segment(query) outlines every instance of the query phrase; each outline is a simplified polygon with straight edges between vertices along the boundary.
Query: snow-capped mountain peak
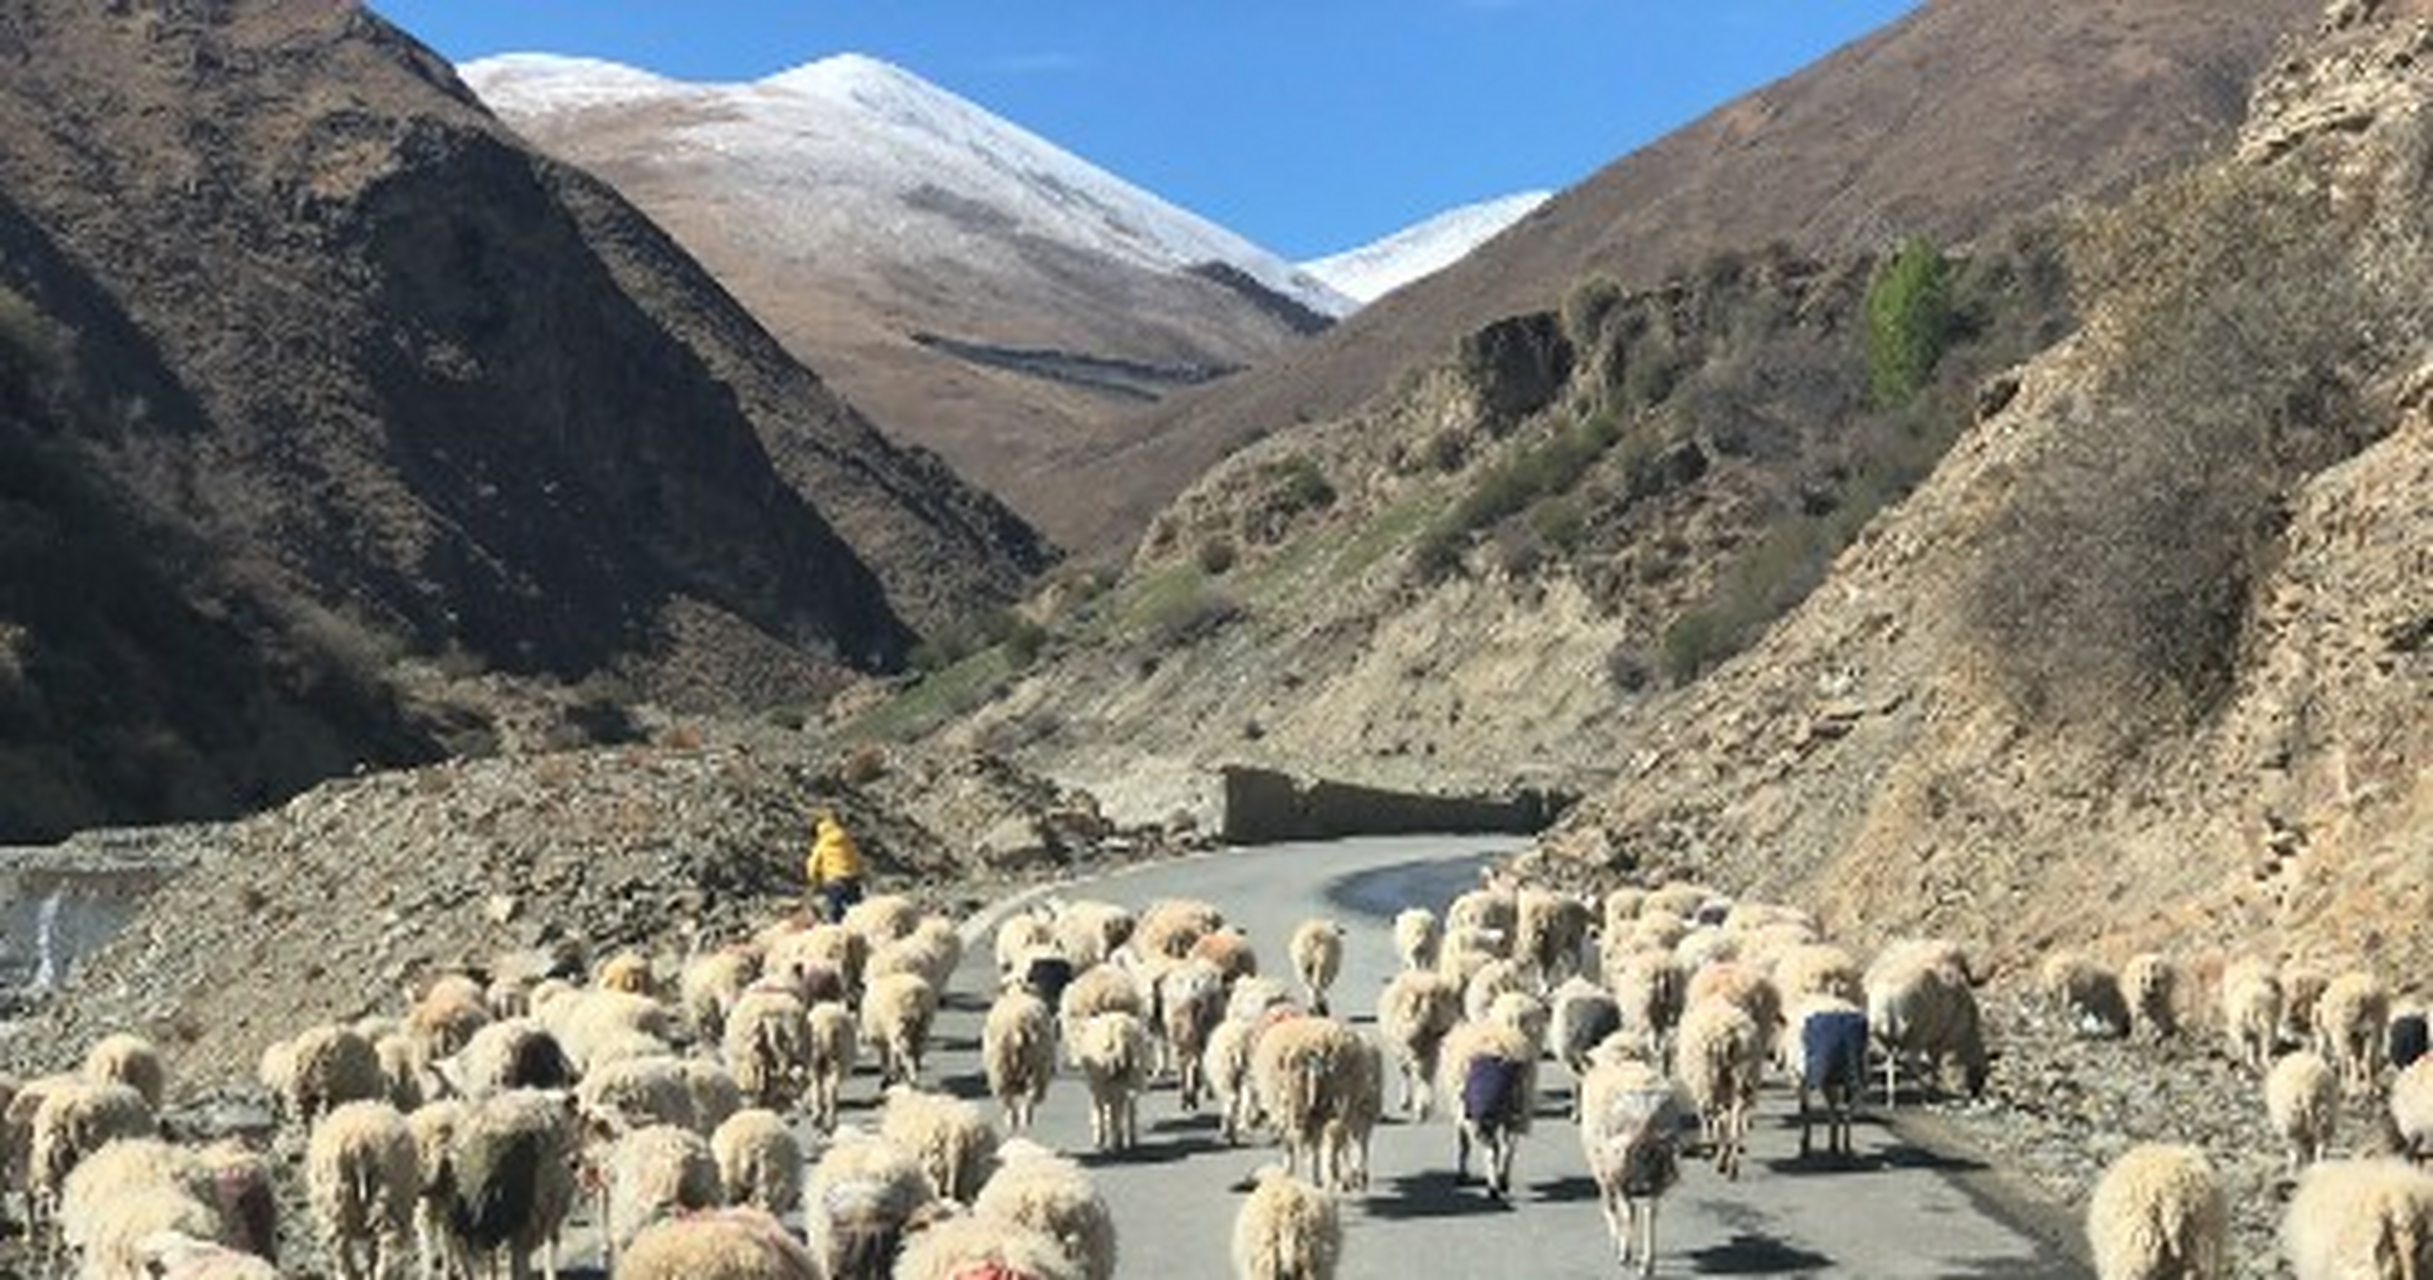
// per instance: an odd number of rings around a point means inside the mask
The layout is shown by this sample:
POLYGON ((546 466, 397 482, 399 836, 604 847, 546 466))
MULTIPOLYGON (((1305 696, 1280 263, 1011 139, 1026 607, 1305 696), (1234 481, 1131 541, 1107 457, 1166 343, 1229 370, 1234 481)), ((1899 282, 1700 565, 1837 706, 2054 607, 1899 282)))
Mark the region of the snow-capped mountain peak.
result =
POLYGON ((1452 209, 1360 248, 1304 263, 1300 269, 1364 305, 1403 285, 1441 270, 1535 209, 1552 194, 1545 191, 1530 191, 1452 209))

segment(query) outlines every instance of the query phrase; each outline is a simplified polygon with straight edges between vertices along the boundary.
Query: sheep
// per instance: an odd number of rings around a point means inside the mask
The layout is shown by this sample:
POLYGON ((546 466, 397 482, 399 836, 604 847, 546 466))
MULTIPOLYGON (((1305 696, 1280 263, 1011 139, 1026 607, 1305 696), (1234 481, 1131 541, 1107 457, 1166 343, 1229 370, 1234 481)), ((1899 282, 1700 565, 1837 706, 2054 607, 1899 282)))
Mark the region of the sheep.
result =
POLYGON ((944 988, 960 959, 960 945, 951 932, 942 935, 933 931, 917 931, 902 938, 888 942, 874 950, 865 968, 865 984, 889 975, 907 973, 920 976, 938 990, 944 988))
POLYGON ((1246 934, 1229 924, 1209 932, 1194 943, 1187 958, 1204 960, 1216 967, 1230 986, 1245 978, 1256 976, 1260 972, 1256 952, 1246 934))
POLYGON ((1676 1050, 1679 1078, 1701 1119, 1703 1135, 1710 1145, 1717 1171, 1735 1181, 1741 1166, 1763 1059, 1762 1041, 1757 1022, 1742 1006, 1728 999, 1693 1000, 1681 1019, 1676 1050))
POLYGON ((2133 956, 2121 967, 2120 984, 2134 1023, 2155 1040, 2171 1039, 2178 1034, 2177 997, 2180 970, 2170 958, 2159 953, 2145 952, 2133 956))
POLYGON ((1537 1049, 1522 1032, 1499 1023, 1463 1022, 1449 1031, 1440 1054, 1440 1084, 1448 1097, 1458 1099, 1457 1173, 1466 1176, 1472 1145, 1483 1146, 1488 1195, 1499 1200, 1506 1196, 1518 1138, 1528 1133, 1535 1108, 1537 1049))
POLYGON ((1444 919, 1446 936, 1465 929, 1483 930, 1510 942, 1517 933, 1518 901, 1516 891, 1491 885, 1485 885, 1456 896, 1447 906, 1444 919))
POLYGON ((1672 947, 1673 954, 1687 973, 1694 975, 1706 968, 1717 964, 1740 961, 1742 957, 1742 939, 1717 927, 1697 927, 1689 930, 1672 947))
POLYGON ((2350 971, 2335 978, 2325 987, 2313 1015, 2316 1048, 2333 1067, 2350 1095, 2365 1095, 2373 1090, 2382 1067, 2383 1039, 2390 1016, 2391 996, 2379 978, 2366 971, 2350 971))
MULTIPOLYGON (((1642 901, 1642 919, 1658 914, 1676 917, 1686 922, 1694 919, 1712 903, 1719 900, 1718 895, 1710 888, 1690 882, 1673 881, 1651 890, 1642 901)), ((1723 913, 1728 916, 1728 904, 1723 913)))
POLYGON ((1137 1139, 1137 1098, 1148 1082, 1151 1052, 1148 1033, 1139 1015, 1118 1010, 1096 1014, 1080 1024, 1073 1041, 1073 1056, 1084 1073, 1092 1100, 1091 1123, 1093 1145, 1100 1150, 1128 1150, 1137 1139))
POLYGON ((495 1020, 479 1029, 453 1057, 440 1064, 440 1073, 463 1097, 480 1098, 515 1089, 561 1089, 571 1087, 576 1075, 559 1042, 530 1017, 512 1017, 495 1020))
POLYGON ((1865 1001, 1863 970, 1854 956, 1845 948, 1830 943, 1810 942, 1790 946, 1775 954, 1770 973, 1776 988, 1786 1005, 1810 996, 1826 996, 1857 1004, 1865 1001))
POLYGON ((760 975, 761 952, 752 946, 730 946, 692 958, 680 971, 678 988, 681 1007, 699 1042, 720 1042, 726 1018, 747 987, 760 975))
POLYGON ((824 1133, 836 1128, 842 1085, 853 1069, 858 1057, 858 1031, 854 1016, 841 1002, 825 1001, 812 1005, 808 1013, 807 1108, 815 1125, 824 1133))
POLYGON ((993 951, 1000 978, 1014 978, 1030 958, 1044 951, 1053 951, 1055 938, 1052 922, 1045 916, 1033 911, 1017 911, 1007 916, 998 926, 993 937, 993 951))
POLYGON ((271 1162, 240 1139, 229 1138, 192 1148, 180 1148, 179 1176, 186 1190, 213 1210, 220 1224, 215 1241, 275 1262, 278 1237, 278 1196, 271 1162))
POLYGON ((1000 1165, 971 1204, 974 1214, 981 1219, 1015 1224, 1036 1231, 1056 1242, 1086 1280, 1113 1280, 1119 1258, 1116 1224, 1108 1206, 1083 1168, 1071 1159, 1024 1140, 1010 1140, 1000 1147, 1000 1165))
POLYGON ((554 1277, 556 1240, 575 1202, 575 1131, 566 1098, 555 1091, 517 1090, 467 1104, 457 1115, 436 1170, 425 1168, 426 1185, 436 1186, 456 1271, 467 1274, 477 1265, 487 1266, 503 1253, 513 1275, 528 1276, 532 1255, 542 1252, 545 1272, 554 1277))
POLYGON ((1544 1054, 1551 1022, 1551 1012, 1546 1003, 1534 995, 1519 991, 1510 991, 1499 994, 1485 1012, 1484 1021, 1510 1027, 1520 1032, 1537 1052, 1544 1054))
POLYGON ((1831 1155, 1852 1155, 1852 1113, 1864 1091, 1868 1030, 1865 1012, 1853 1002, 1835 996, 1811 994, 1795 1005, 1787 1020, 1792 1032, 1786 1040, 1789 1070, 1797 1089, 1801 1157, 1811 1153, 1812 1094, 1822 1103, 1827 1127, 1826 1151, 1831 1155))
POLYGON ((1288 954, 1312 1011, 1323 1016, 1328 1012, 1326 996, 1342 967, 1344 928, 1338 920, 1326 918, 1306 920, 1295 929, 1288 943, 1288 954))
POLYGON ((938 1007, 938 995, 931 983, 915 974, 903 973, 884 976, 869 986, 859 1015, 862 1039, 876 1048, 882 1083, 918 1082, 930 1032, 938 1007))
POLYGON ((1865 983, 1869 1032, 1884 1051, 1886 1107, 1894 1105, 1899 1060, 1904 1053, 1924 1057, 1929 1081, 1938 1079, 1947 1060, 1957 1059, 1963 1071, 1964 1085, 1971 1096, 1981 1095, 1989 1066, 1981 1018, 1964 962, 1956 958, 1956 951, 1941 946, 1912 944, 1891 946, 1869 969, 1865 983))
POLYGON ((606 1184, 606 1209, 603 1220, 611 1272, 616 1258, 644 1228, 653 1222, 689 1211, 719 1206, 725 1202, 725 1190, 716 1157, 702 1136, 674 1125, 653 1124, 622 1134, 611 1148, 602 1175, 606 1184))
POLYGON ((1117 967, 1103 965, 1078 974, 1065 988, 1058 1002, 1059 1031, 1070 1052, 1082 1023, 1099 1013, 1119 1011, 1145 1018, 1148 1012, 1146 996, 1130 973, 1117 967))
POLYGON ((2281 1016, 2282 990, 2278 974, 2268 965, 2251 959, 2232 963, 2224 972, 2221 991, 2222 1024, 2232 1058, 2260 1073, 2267 1071, 2276 1044, 2281 1016))
POLYGON ((2300 1050, 2279 1058, 2265 1077, 2264 1090, 2268 1119, 2286 1146, 2288 1169, 2293 1176, 2301 1172, 2305 1166, 2323 1158, 2336 1129, 2339 1107, 2337 1077, 2323 1059, 2312 1051, 2300 1050))
POLYGON ((861 991, 870 949, 867 936, 838 924, 822 923, 798 932, 786 934, 770 942, 764 954, 763 975, 801 975, 814 971, 831 971, 841 979, 848 997, 861 991))
MULTIPOLYGON (((992 1003, 982 1028, 982 1055, 989 1092, 1005 1110, 1009 1130, 1019 1133, 1028 1129, 1053 1077, 1055 1064, 1054 1021, 1045 1002, 1027 991, 1009 988, 992 1003)), ((1186 1071, 1186 1103, 1192 1074, 1186 1071)))
POLYGON ((157 1136, 156 1116, 138 1091, 128 1085, 67 1079, 45 1089, 32 1116, 29 1149, 29 1203, 37 1210, 29 1215, 29 1222, 52 1219, 67 1179, 78 1163, 115 1139, 157 1136))
POLYGON ((151 1232, 136 1243, 136 1274, 152 1280, 281 1280, 276 1264, 257 1255, 171 1229, 151 1232))
POLYGON ((494 1020, 484 990, 466 981, 437 983, 411 1006, 401 1027, 407 1043, 413 1047, 415 1061, 424 1065, 457 1053, 481 1028, 494 1020))
POLYGON ((1606 964, 1606 984, 1614 994, 1626 1028, 1637 1038, 1644 1053, 1659 1058, 1666 1050, 1684 1007, 1687 974, 1668 949, 1645 949, 1621 953, 1606 964))
POLYGON ((1225 1017, 1232 1020, 1255 1023, 1269 1016, 1275 1009, 1292 1007, 1290 993, 1279 979, 1251 976, 1233 982, 1228 990, 1225 1008, 1225 1017))
POLYGON ((1197 1113, 1206 1091, 1203 1057, 1212 1031, 1224 1014, 1227 995, 1222 974, 1210 963, 1192 958, 1170 967, 1157 981, 1155 1004, 1158 1008, 1164 1042, 1177 1068, 1179 1101, 1184 1112, 1197 1113))
POLYGON ((1469 1021, 1483 1021, 1497 998, 1507 993, 1523 993, 1529 986, 1521 964, 1511 959, 1496 959, 1488 962, 1477 970, 1463 986, 1464 1018, 1469 1021))
POLYGON ((1151 903, 1140 915, 1130 940, 1131 947, 1141 955, 1179 960, 1189 956, 1198 939, 1223 927, 1225 921, 1221 910, 1206 902, 1188 899, 1165 899, 1151 903))
POLYGON ((1255 1186, 1237 1214, 1232 1235, 1232 1259, 1238 1280, 1333 1280, 1343 1251, 1343 1227, 1339 1208, 1328 1194, 1273 1165, 1258 1172, 1255 1186))
POLYGON ((1513 952, 1542 993, 1578 971, 1592 923, 1589 905, 1572 895, 1549 889, 1530 887, 1520 891, 1516 899, 1513 952))
POLYGON ((908 936, 920 918, 919 906, 909 897, 902 894, 887 893, 870 895, 848 906, 839 923, 843 928, 861 936, 872 954, 887 944, 908 936))
POLYGON ((92 1083, 119 1083, 134 1088, 143 1098, 147 1106, 157 1113, 161 1107, 166 1087, 166 1071, 159 1053, 149 1040, 131 1033, 122 1032, 109 1035, 94 1043, 88 1050, 81 1067, 83 1078, 92 1083))
POLYGON ((2315 1012, 2335 975, 2315 961, 2301 957, 2291 957, 2281 965, 2276 974, 2281 996, 2278 1025, 2278 1036, 2299 1043, 2310 1043, 2315 1040, 2318 1028, 2315 1012))
POLYGON ((2086 1229, 2097 1276, 2104 1280, 2137 1280, 2167 1276, 2214 1280, 2229 1275, 2228 1206, 2218 1173, 2197 1147, 2148 1143, 2132 1147, 2111 1163, 2093 1188, 2086 1213, 2086 1229))
POLYGON ((56 1208, 57 1241, 78 1259, 81 1276, 138 1278, 138 1241, 154 1232, 176 1229, 207 1239, 217 1239, 218 1219, 188 1185, 186 1152, 156 1138, 123 1138, 106 1143, 78 1163, 63 1181, 56 1208))
POLYGON ((1359 1107, 1354 1094, 1367 1082, 1363 1077, 1365 1046, 1356 1033, 1331 1018, 1316 1015, 1285 1020, 1258 1039, 1253 1052, 1252 1077, 1260 1097, 1284 1142, 1287 1172, 1298 1174, 1302 1155, 1308 1152, 1312 1179, 1330 1190, 1351 1189, 1358 1181, 1357 1167, 1366 1163, 1351 1157, 1352 1143, 1367 1136, 1352 1133, 1351 1113, 1359 1107))
POLYGON ((829 1280, 886 1280, 906 1224, 935 1200, 935 1192, 916 1159, 902 1148, 873 1134, 842 1128, 813 1168, 805 1194, 806 1223, 829 1280))
POLYGON ((1255 1120, 1257 1097, 1250 1083, 1252 1048, 1258 1030, 1254 1022, 1227 1017, 1219 1022, 1210 1034, 1203 1056, 1203 1070, 1219 1106, 1220 1136, 1229 1144, 1239 1141, 1242 1134, 1255 1120))
POLYGON ((693 1096, 682 1061, 664 1054, 656 1057, 624 1059, 605 1065, 583 1076, 575 1090, 576 1112, 592 1133, 611 1138, 636 1129, 659 1124, 694 1130, 699 1126, 693 1096))
POLYGON ((2433 1158, 2433 1057, 2421 1057, 2397 1075, 2392 1082, 2387 1107, 2400 1154, 2421 1164, 2433 1158))
POLYGON ((1689 936, 1692 925, 1679 916, 1664 911, 1645 911, 1619 943, 1621 949, 1643 949, 1672 952, 1689 936))
POLYGON ((447 1098, 429 1101, 406 1116, 407 1127, 415 1145, 417 1161, 417 1191, 414 1217, 421 1276, 447 1276, 454 1280, 463 1273, 455 1261, 448 1221, 452 1192, 450 1162, 451 1149, 469 1104, 464 1100, 447 1098))
POLYGON ((1431 1083, 1435 1078, 1441 1045, 1447 1032, 1462 1018, 1460 991, 1449 978, 1427 969, 1405 969, 1390 980, 1380 997, 1378 1012, 1379 1026, 1393 1052, 1402 1082, 1400 1109, 1416 1118, 1425 1119, 1432 1107, 1431 1083))
POLYGON ((1473 926, 1465 926, 1444 932, 1438 948, 1435 971, 1465 987, 1477 974, 1491 964, 1508 958, 1509 934, 1473 926))
POLYGON ((810 1035, 808 1012, 800 1000, 783 992, 752 990, 741 995, 726 1017, 721 1038, 721 1056, 741 1092, 755 1105, 781 1111, 793 1105, 803 1091, 809 1073, 810 1035))
POLYGON ((666 1055, 676 1038, 676 1019, 670 1008, 647 996, 616 990, 568 990, 564 995, 534 1005, 533 1018, 556 1039, 577 1073, 587 1073, 606 1063, 624 1058, 666 1055))
POLYGON ((289 1041, 281 1060, 277 1083, 287 1115, 308 1128, 331 1108, 348 1102, 385 1098, 389 1088, 374 1044, 352 1028, 333 1024, 309 1028, 289 1041))
POLYGON ((1136 920, 1129 910, 1116 904, 1091 899, 1066 904, 1057 912, 1054 924, 1058 950, 1079 969, 1085 969, 1102 963, 1131 937, 1136 920))
POLYGON ((1027 1227, 973 1216, 956 1216, 923 1228, 907 1241, 891 1275, 897 1280, 965 1280, 976 1277, 1003 1277, 1009 1280, 1081 1280, 1083 1272, 1055 1241, 1027 1227))
POLYGON ((701 1058, 688 1057, 679 1060, 679 1070, 691 1101, 692 1126, 696 1132, 708 1134, 745 1106, 740 1087, 720 1063, 701 1058))
POLYGON ((936 1193, 946 1199, 968 1204, 988 1174, 999 1139, 977 1106, 963 1099, 898 1085, 888 1088, 880 1120, 880 1135, 915 1155, 936 1193))
POLYGON ((1392 923, 1392 936, 1397 957, 1403 970, 1433 970, 1436 966, 1442 935, 1437 917, 1425 907, 1410 907, 1399 912, 1392 923))
POLYGON ((2428 1049, 2428 1013, 2421 1008, 2394 1014, 2386 1036, 2386 1058, 2395 1070, 2404 1071, 2426 1056, 2428 1049))
POLYGON ((716 1127, 708 1140, 728 1205, 748 1205, 782 1218, 791 1215, 799 1205, 807 1157, 801 1143, 778 1113, 764 1108, 746 1108, 735 1112, 716 1127))
POLYGON ((1642 1062, 1621 1060, 1596 1064, 1580 1082, 1581 1143, 1619 1260, 1627 1270, 1636 1256, 1640 1276, 1653 1274, 1656 1206, 1660 1197, 1678 1181, 1679 1135, 1690 1111, 1684 1098, 1655 1068, 1642 1062))
POLYGON ((656 978, 650 959, 636 952, 627 950, 618 953, 603 962, 595 974, 593 984, 596 989, 654 998, 657 987, 656 978))
POLYGON ((2280 1234, 2282 1248, 2298 1280, 2347 1280, 2351 1277, 2418 1277, 2433 1269, 2433 1174, 2396 1160, 2330 1160, 2312 1165, 2301 1177, 2283 1218, 2280 1234))
POLYGON ((1611 946, 1627 935, 1640 914, 1647 892, 1642 886, 1622 885, 1608 890, 1600 902, 1600 934, 1606 945, 1611 946))
POLYGON ((1783 998, 1770 979, 1755 966, 1736 961, 1725 961, 1703 967, 1691 975, 1685 990, 1685 1006, 1694 1006, 1703 1000, 1720 999, 1735 1004, 1748 1014, 1756 1030, 1760 1064, 1773 1060, 1777 1034, 1783 1022, 1783 998))
POLYGON ((2130 1012, 2116 974, 2086 955, 2063 951, 2047 957, 2040 969, 2040 992, 2053 1013, 2064 1019, 2075 1035, 2125 1038, 2130 1030, 2130 1012))
POLYGON ((823 1280, 819 1261, 770 1214, 751 1207, 732 1207, 663 1220, 644 1229, 633 1238, 618 1261, 615 1280, 823 1280))
POLYGON ((337 1273, 343 1280, 388 1275, 401 1246, 415 1207, 421 1179, 417 1147, 403 1115, 386 1101, 355 1101, 336 1106, 313 1130, 307 1148, 305 1169, 310 1205, 337 1273))

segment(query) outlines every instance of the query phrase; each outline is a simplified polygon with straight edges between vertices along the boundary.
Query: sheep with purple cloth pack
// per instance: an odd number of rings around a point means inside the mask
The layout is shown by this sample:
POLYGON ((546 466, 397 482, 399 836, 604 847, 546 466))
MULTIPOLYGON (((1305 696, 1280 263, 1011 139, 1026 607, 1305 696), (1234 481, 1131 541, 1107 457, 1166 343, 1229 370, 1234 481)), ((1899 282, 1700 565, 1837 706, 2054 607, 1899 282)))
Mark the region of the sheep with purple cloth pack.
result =
POLYGON ((1810 997, 1794 1009, 1791 1070, 1798 1088, 1801 1157, 1811 1151, 1811 1127, 1815 1117, 1810 1102, 1812 1093, 1821 1101, 1827 1129, 1826 1152, 1845 1157, 1852 1153, 1852 1113, 1865 1085, 1868 1028, 1865 1012, 1853 1003, 1833 997, 1810 997))

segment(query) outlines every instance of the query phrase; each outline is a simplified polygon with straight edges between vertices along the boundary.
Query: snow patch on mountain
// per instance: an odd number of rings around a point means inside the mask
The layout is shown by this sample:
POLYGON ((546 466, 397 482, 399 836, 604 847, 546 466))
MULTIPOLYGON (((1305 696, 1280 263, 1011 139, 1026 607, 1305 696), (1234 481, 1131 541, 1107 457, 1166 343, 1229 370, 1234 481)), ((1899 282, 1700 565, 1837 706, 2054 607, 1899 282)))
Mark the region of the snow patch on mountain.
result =
POLYGON ((1364 305, 1404 285, 1445 268, 1538 207, 1553 193, 1532 191, 1452 209, 1365 246, 1301 264, 1301 270, 1364 305))
POLYGON ((1328 316, 1346 315, 1356 303, 1280 257, 898 67, 865 55, 841 54, 746 84, 707 84, 671 80, 611 62, 522 54, 480 59, 458 68, 463 79, 509 123, 575 111, 674 105, 685 113, 677 135, 682 145, 713 153, 758 190, 764 208, 789 221, 770 247, 867 243, 875 232, 890 240, 893 252, 991 257, 1017 236, 1045 239, 1160 270, 1184 270, 1208 262, 1228 263, 1269 289, 1328 316))

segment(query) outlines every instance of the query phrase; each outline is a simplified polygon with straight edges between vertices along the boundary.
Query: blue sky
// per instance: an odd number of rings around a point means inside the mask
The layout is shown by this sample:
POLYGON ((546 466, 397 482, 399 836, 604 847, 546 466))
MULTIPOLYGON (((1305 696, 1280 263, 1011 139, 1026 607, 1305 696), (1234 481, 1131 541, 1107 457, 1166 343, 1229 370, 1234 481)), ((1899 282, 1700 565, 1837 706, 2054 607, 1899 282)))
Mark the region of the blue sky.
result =
POLYGON ((1560 189, 1733 96, 1784 75, 1913 8, 1914 0, 1076 0, 370 0, 374 8, 457 62, 500 52, 549 52, 607 58, 685 80, 750 80, 841 51, 886 59, 1288 258, 1308 259, 1361 245, 1450 207, 1533 188, 1560 189))

